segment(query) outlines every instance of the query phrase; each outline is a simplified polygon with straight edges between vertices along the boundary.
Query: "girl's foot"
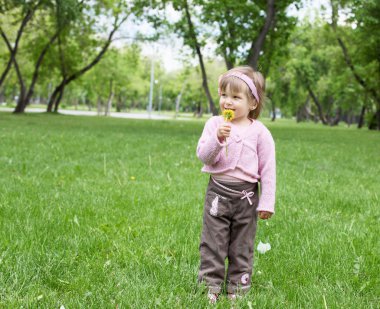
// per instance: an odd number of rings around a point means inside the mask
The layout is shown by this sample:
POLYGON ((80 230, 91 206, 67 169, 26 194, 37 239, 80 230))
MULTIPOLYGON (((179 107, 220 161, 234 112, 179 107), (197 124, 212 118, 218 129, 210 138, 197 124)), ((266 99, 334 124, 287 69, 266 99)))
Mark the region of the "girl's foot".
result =
POLYGON ((219 294, 208 292, 207 296, 209 300, 210 304, 215 304, 217 302, 219 294))

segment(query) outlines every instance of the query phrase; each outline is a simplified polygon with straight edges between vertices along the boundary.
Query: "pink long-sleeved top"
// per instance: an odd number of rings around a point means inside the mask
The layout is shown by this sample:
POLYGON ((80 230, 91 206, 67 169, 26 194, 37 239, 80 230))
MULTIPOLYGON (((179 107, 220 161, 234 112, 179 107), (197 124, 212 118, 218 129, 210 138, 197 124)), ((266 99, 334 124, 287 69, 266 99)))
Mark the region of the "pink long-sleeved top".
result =
POLYGON ((217 136, 217 129, 224 120, 222 116, 214 116, 207 121, 197 147, 197 156, 204 164, 202 172, 213 174, 223 174, 253 183, 259 181, 261 194, 257 211, 266 211, 274 213, 276 184, 276 172, 275 149, 274 141, 270 132, 262 122, 252 119, 252 123, 243 131, 239 130, 235 125, 231 123, 231 133, 227 141, 228 152, 227 157, 225 149, 226 143, 221 143, 217 136))

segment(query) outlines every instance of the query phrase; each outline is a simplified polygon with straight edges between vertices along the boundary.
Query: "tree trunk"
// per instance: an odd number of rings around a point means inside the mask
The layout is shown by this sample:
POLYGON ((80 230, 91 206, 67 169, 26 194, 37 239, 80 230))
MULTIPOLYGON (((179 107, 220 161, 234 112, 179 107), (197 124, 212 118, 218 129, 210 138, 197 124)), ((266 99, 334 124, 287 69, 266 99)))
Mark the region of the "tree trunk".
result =
POLYGON ((203 79, 202 85, 206 94, 209 103, 210 109, 213 115, 217 115, 218 113, 210 93, 208 85, 206 72, 205 67, 203 61, 203 57, 200 48, 194 29, 189 10, 187 0, 184 1, 184 2, 187 21, 189 27, 190 37, 192 38, 195 49, 198 56, 201 70, 202 74, 202 81, 203 79))
POLYGON ((272 112, 272 116, 271 120, 273 123, 276 119, 276 112, 275 103, 273 99, 271 97, 270 100, 271 98, 272 112))
POLYGON ((327 101, 328 105, 327 106, 327 112, 325 114, 325 118, 327 121, 327 122, 331 123, 332 119, 331 120, 332 116, 331 118, 332 109, 334 102, 334 100, 332 96, 330 96, 332 95, 328 96, 327 101))
POLYGON ((50 97, 47 108, 47 112, 52 112, 55 100, 56 100, 56 96, 57 96, 60 90, 60 88, 62 84, 62 83, 57 87, 56 87, 54 91, 53 92, 53 93, 50 97))
POLYGON ((364 118, 366 110, 366 104, 367 96, 365 96, 365 101, 362 106, 360 115, 357 128, 359 129, 363 127, 364 122, 364 118))
POLYGON ((302 106, 300 106, 297 112, 297 122, 300 122, 305 120, 308 121, 311 119, 315 122, 319 121, 318 120, 317 117, 312 112, 309 105, 310 99, 310 95, 307 95, 305 102, 302 106))
POLYGON ((201 102, 201 100, 199 100, 197 105, 197 109, 194 116, 198 117, 196 118, 201 118, 203 115, 203 110, 201 102))
POLYGON ((6 102, 5 93, 3 88, 1 86, 0 89, 0 104, 4 102, 6 102))
POLYGON ((85 100, 85 104, 86 104, 89 111, 93 110, 92 109, 92 103, 86 96, 85 100))
POLYGON ((31 83, 29 87, 29 89, 25 98, 23 104, 25 107, 30 104, 30 100, 33 94, 35 85, 37 81, 39 73, 39 70, 42 64, 42 62, 48 50, 53 44, 56 39, 57 39, 59 32, 56 32, 51 38, 48 43, 43 49, 40 54, 36 63, 31 83))
POLYGON ((227 51, 223 51, 223 55, 225 62, 227 70, 229 70, 233 68, 234 66, 234 65, 230 60, 228 54, 227 56, 227 51))
POLYGON ((275 17, 275 0, 267 0, 267 7, 265 24, 261 30, 259 35, 256 40, 252 43, 247 59, 247 63, 253 68, 257 70, 258 65, 258 61, 260 54, 260 52, 263 48, 265 42, 265 38, 271 28, 273 21, 275 17))
POLYGON ((117 96, 116 108, 116 112, 121 112, 122 104, 122 96, 120 92, 119 93, 117 96))
POLYGON ((63 96, 64 91, 65 87, 66 84, 64 83, 63 82, 62 86, 59 91, 58 96, 55 102, 54 103, 54 112, 57 113, 58 111, 58 107, 60 103, 63 96))
POLYGON ((307 84, 307 89, 309 93, 309 94, 313 100, 316 105, 318 110, 319 116, 323 124, 327 125, 328 123, 323 113, 322 105, 320 103, 318 99, 313 92, 310 86, 308 85, 307 84))
POLYGON ((110 82, 110 91, 105 111, 105 116, 109 116, 110 115, 110 111, 112 106, 112 101, 114 96, 113 85, 113 79, 111 79, 110 82))
POLYGON ((174 118, 176 119, 178 117, 180 104, 181 99, 185 88, 186 82, 185 80, 182 86, 181 91, 177 97, 176 99, 175 116, 174 118))
POLYGON ((59 86, 56 87, 53 93, 50 98, 47 108, 47 112, 52 112, 54 106, 54 111, 57 112, 59 103, 63 95, 63 93, 65 85, 64 81, 62 81, 59 86))
POLYGON ((159 92, 159 100, 158 109, 159 113, 161 112, 162 102, 162 85, 160 85, 159 92))
POLYGON ((376 116, 377 130, 380 130, 380 109, 378 105, 377 107, 376 116))
POLYGON ((296 122, 298 123, 302 121, 306 118, 304 114, 304 107, 303 105, 299 107, 298 108, 296 114, 296 122))
POLYGON ((15 110, 14 109, 13 113, 22 113, 25 111, 26 105, 24 105, 26 93, 26 89, 21 73, 20 69, 19 69, 17 61, 14 58, 14 64, 19 82, 20 89, 18 101, 15 110))
POLYGON ((102 111, 102 104, 100 96, 98 96, 97 103, 97 112, 98 116, 100 116, 102 111))
POLYGON ((338 106, 335 117, 330 120, 330 126, 335 126, 339 124, 341 117, 341 108, 339 107, 338 106))
POLYGON ((0 87, 1 87, 8 73, 9 72, 13 61, 12 62, 12 58, 8 61, 7 65, 0 78, 0 87))
POLYGON ((26 106, 24 105, 23 104, 26 93, 25 87, 24 86, 20 86, 19 98, 18 99, 17 104, 13 113, 17 114, 18 113, 24 113, 26 106))
MULTIPOLYGON (((347 114, 346 117, 346 122, 348 127, 350 127, 353 121, 353 114, 352 109, 350 109, 347 114)), ((343 114, 343 119, 342 119, 344 122, 344 116, 343 114)))

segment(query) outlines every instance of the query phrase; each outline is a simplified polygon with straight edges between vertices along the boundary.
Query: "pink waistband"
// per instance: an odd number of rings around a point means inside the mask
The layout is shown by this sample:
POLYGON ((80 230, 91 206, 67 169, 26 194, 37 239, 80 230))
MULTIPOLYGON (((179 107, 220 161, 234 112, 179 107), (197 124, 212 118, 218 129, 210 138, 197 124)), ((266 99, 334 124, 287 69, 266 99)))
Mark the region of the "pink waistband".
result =
POLYGON ((255 194, 254 193, 253 191, 247 192, 246 190, 240 191, 234 190, 227 187, 223 185, 218 182, 212 177, 211 178, 212 180, 215 184, 228 191, 231 192, 241 195, 244 195, 240 198, 242 199, 247 198, 248 201, 251 206, 252 204, 252 202, 250 198, 251 197, 255 194))

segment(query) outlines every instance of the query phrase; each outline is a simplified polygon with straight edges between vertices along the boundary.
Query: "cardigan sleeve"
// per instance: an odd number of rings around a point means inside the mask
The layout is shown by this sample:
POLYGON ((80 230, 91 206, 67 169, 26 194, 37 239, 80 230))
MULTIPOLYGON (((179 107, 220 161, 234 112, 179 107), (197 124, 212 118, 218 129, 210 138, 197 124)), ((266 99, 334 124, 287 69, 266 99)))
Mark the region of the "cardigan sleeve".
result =
POLYGON ((217 117, 211 117, 206 123, 203 131, 198 143, 197 150, 197 157, 206 165, 212 165, 218 162, 220 158, 220 154, 221 150, 225 144, 220 142, 217 136, 217 120, 216 122, 217 117))
POLYGON ((266 211, 274 213, 276 185, 276 169, 275 148, 275 144, 272 136, 269 130, 264 126, 263 129, 259 136, 258 141, 257 147, 258 155, 258 172, 260 176, 260 184, 261 192, 258 206, 257 211, 266 211))

